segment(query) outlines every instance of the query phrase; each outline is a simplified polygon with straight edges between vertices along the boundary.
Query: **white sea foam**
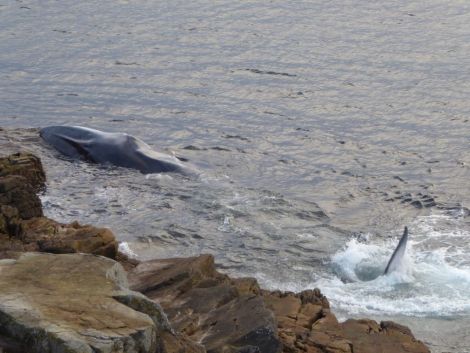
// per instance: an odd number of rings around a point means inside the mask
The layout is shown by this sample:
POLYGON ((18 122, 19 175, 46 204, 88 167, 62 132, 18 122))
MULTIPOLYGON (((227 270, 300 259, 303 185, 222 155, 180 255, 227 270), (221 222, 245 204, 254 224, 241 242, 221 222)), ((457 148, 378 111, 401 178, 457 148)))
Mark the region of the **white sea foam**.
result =
POLYGON ((131 258, 132 258, 136 259, 138 256, 130 247, 128 242, 120 242, 119 245, 118 249, 119 251, 120 252, 131 258))
POLYGON ((170 175, 166 173, 152 173, 150 174, 146 174, 145 178, 149 180, 170 181, 174 180, 172 179, 174 178, 170 175))
POLYGON ((399 239, 392 241, 374 240, 364 243, 354 239, 347 242, 344 248, 332 256, 330 263, 333 273, 316 280, 313 285, 320 288, 336 308, 351 314, 388 315, 435 316, 461 315, 470 313, 470 268, 465 261, 452 261, 456 254, 468 257, 468 242, 455 242, 456 238, 468 239, 470 235, 458 229, 439 231, 442 221, 451 222, 449 218, 433 216, 417 220, 412 226, 407 250, 401 268, 387 275, 383 275, 383 270, 399 239))

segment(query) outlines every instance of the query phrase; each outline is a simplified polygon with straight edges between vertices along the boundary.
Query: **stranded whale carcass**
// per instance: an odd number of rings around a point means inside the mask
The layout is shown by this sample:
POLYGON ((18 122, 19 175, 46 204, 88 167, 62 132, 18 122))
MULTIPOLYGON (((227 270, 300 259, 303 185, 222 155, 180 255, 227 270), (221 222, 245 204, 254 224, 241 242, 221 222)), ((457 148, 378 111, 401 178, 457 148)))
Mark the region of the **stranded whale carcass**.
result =
POLYGON ((141 140, 125 133, 114 133, 104 132, 89 128, 77 126, 51 126, 40 129, 40 136, 48 143, 60 152, 68 157, 81 159, 96 163, 110 164, 123 167, 136 169, 144 173, 176 172, 186 174, 192 174, 189 168, 175 157, 154 151, 151 147, 141 140))
POLYGON ((405 227, 404 232, 401 239, 400 240, 389 261, 384 272, 385 275, 394 271, 399 267, 402 260, 404 256, 406 248, 408 237, 408 229, 409 228, 405 227))

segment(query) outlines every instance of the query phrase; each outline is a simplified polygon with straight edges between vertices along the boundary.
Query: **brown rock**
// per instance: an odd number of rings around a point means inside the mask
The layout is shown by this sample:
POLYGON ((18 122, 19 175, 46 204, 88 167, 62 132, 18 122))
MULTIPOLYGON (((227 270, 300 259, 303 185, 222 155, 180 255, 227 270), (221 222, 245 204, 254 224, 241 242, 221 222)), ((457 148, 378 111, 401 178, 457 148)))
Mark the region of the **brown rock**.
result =
POLYGON ((262 297, 243 295, 218 308, 216 308, 208 312, 208 316, 201 326, 199 337, 203 338, 201 342, 209 352, 221 352, 229 347, 239 350, 246 349, 250 347, 256 348, 261 352, 280 352, 280 345, 277 339, 276 326, 273 314, 265 308, 262 297))
POLYGON ((20 217, 24 219, 28 219, 34 217, 38 217, 43 215, 41 203, 39 197, 38 197, 34 188, 28 181, 25 177, 17 175, 10 175, 8 176, 0 177, 0 205, 5 205, 16 208, 20 217))
POLYGON ((0 159, 0 177, 13 175, 22 176, 35 192, 37 192, 45 187, 45 174, 40 159, 36 156, 27 152, 19 152, 0 159))
POLYGON ((379 326, 375 321, 369 320, 348 320, 340 325, 343 336, 352 342, 354 348, 354 352, 367 353, 407 353, 411 352, 422 353, 429 353, 429 349, 420 341, 415 339, 411 332, 407 327, 391 322, 382 322, 379 326))
MULTIPOLYGON (((382 330, 383 330, 385 334, 390 335, 399 335, 401 334, 410 336, 412 335, 411 330, 407 327, 396 323, 391 321, 382 321, 380 324, 380 328, 379 328, 376 322, 372 321, 376 325, 377 325, 377 331, 382 330)), ((370 321, 372 320, 368 320, 366 321, 370 321)))
POLYGON ((283 353, 301 353, 305 352, 316 353, 402 353, 409 352, 422 353, 429 352, 422 342, 415 340, 408 328, 391 322, 383 322, 379 325, 374 320, 349 320, 344 323, 340 324, 329 308, 329 303, 319 290, 315 289, 301 292, 297 294, 288 292, 272 291, 262 291, 267 307, 274 311, 278 324, 279 337, 283 345, 283 353))
POLYGON ((62 224, 44 217, 27 220, 21 222, 21 230, 20 237, 24 244, 34 244, 38 251, 54 253, 87 253, 105 256, 111 258, 115 258, 117 253, 117 243, 113 234, 108 228, 99 228, 88 225, 80 225, 76 222, 68 225, 62 224))
POLYGON ((313 331, 307 340, 306 344, 320 350, 321 352, 334 353, 351 353, 356 352, 351 342, 343 338, 337 334, 332 332, 313 331))
POLYGON ((160 297, 166 296, 175 297, 198 284, 205 285, 204 280, 207 280, 206 286, 228 280, 228 277, 215 272, 214 259, 212 255, 202 255, 198 257, 182 258, 175 258, 142 262, 130 272, 129 277, 130 285, 134 290, 150 295, 154 294, 160 297))
POLYGON ((98 228, 87 225, 83 226, 75 222, 68 225, 62 224, 44 217, 40 200, 36 193, 45 186, 45 176, 39 158, 29 153, 17 153, 0 159, 0 251, 38 251, 56 253, 87 253, 101 255, 112 258, 116 258, 117 246, 114 236, 110 230, 103 228, 98 228))
POLYGON ((209 255, 202 255, 198 257, 178 259, 155 260, 138 264, 129 274, 130 285, 132 289, 141 291, 161 304, 173 326, 195 341, 200 342, 205 346, 208 352, 219 353, 251 352, 276 353, 281 352, 281 346, 277 336, 276 323, 273 313, 267 309, 263 299, 259 294, 259 287, 255 279, 247 279, 231 280, 228 276, 218 273, 215 269, 213 256, 209 255))
MULTIPOLYGON (((38 191, 44 188, 45 184, 45 175, 39 158, 29 153, 16 153, 6 157, 0 158, 0 206, 7 206, 17 209, 17 215, 24 219, 35 217, 43 216, 40 199, 37 195, 38 191)), ((11 232, 9 221, 12 217, 11 212, 7 212, 6 207, 2 207, 1 213, 6 220, 8 231, 11 232)))
POLYGON ((193 341, 186 336, 181 334, 176 333, 164 332, 161 336, 162 341, 165 348, 164 353, 206 353, 206 349, 201 345, 193 341))
POLYGON ((277 294, 279 293, 275 293, 271 294, 267 294, 263 297, 268 307, 274 312, 277 317, 289 317, 295 320, 301 308, 301 299, 291 294, 283 296, 277 294))
POLYGON ((242 294, 253 294, 257 295, 261 294, 261 290, 257 281, 255 278, 248 277, 245 277, 241 278, 236 278, 231 280, 231 283, 237 288, 239 293, 242 294))
POLYGON ((0 218, 2 224, 0 233, 8 234, 11 236, 16 236, 20 233, 21 229, 21 219, 17 208, 11 206, 5 205, 0 205, 0 218))

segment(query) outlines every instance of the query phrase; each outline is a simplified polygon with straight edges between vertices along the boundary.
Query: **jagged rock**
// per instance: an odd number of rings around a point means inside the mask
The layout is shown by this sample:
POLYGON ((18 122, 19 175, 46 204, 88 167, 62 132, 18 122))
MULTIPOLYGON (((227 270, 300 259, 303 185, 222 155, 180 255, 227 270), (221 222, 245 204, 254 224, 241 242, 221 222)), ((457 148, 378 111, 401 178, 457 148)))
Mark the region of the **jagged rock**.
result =
POLYGON ((278 324, 279 336, 284 346, 283 351, 287 353, 369 353, 425 353, 430 352, 423 343, 415 339, 408 328, 391 322, 383 322, 379 324, 372 320, 349 320, 340 324, 329 308, 329 303, 319 290, 315 289, 296 294, 288 292, 276 292, 263 291, 263 297, 268 307, 275 313, 278 324))
POLYGON ((0 158, 0 178, 9 175, 16 175, 24 177, 26 181, 36 192, 44 188, 46 177, 40 159, 36 156, 27 152, 21 152, 12 154, 6 157, 0 158))
MULTIPOLYGON (((0 177, 0 205, 16 208, 19 215, 23 219, 29 219, 33 217, 39 217, 43 215, 41 203, 39 197, 38 197, 34 188, 25 177, 17 175, 10 175, 8 176, 0 177)), ((4 214, 3 209, 1 214, 4 214)))
POLYGON ((24 243, 36 243, 39 251, 43 252, 60 253, 87 253, 106 256, 114 259, 117 252, 117 243, 113 234, 108 228, 99 228, 88 225, 80 225, 77 221, 67 225, 59 223, 44 217, 23 221, 21 224, 21 238, 24 243))
MULTIPOLYGON (((0 159, 0 205, 12 208, 16 208, 19 216, 23 219, 28 219, 34 217, 41 217, 43 214, 40 200, 36 193, 45 186, 45 175, 39 158, 29 153, 17 153, 0 159)), ((3 206, 1 212, 1 216, 6 220, 8 226, 8 219, 12 217, 7 215, 7 212, 3 206)))
POLYGON ((17 153, 6 157, 0 158, 0 233, 12 235, 16 235, 19 231, 19 227, 20 219, 29 219, 33 217, 41 217, 43 213, 40 200, 36 193, 45 186, 45 175, 39 158, 29 153, 17 153))
POLYGON ((147 294, 150 298, 160 302, 174 327, 205 346, 208 352, 234 353, 247 352, 274 352, 297 353, 350 353, 354 352, 401 353, 422 353, 429 352, 422 342, 416 340, 407 328, 393 323, 377 323, 371 320, 350 320, 340 324, 330 309, 329 302, 318 289, 296 293, 260 290, 256 280, 250 278, 234 279, 215 271, 212 255, 204 255, 193 258, 157 260, 140 263, 130 271, 129 275, 131 288, 147 294), (282 349, 278 343, 282 341, 282 349))
POLYGON ((115 258, 117 251, 117 243, 111 231, 104 228, 98 228, 87 225, 82 226, 75 222, 68 225, 62 224, 42 216, 42 207, 37 192, 44 187, 45 177, 40 160, 35 156, 28 153, 17 153, 0 159, 0 251, 37 251, 57 253, 73 253, 78 252, 95 254, 115 258))
POLYGON ((354 348, 354 352, 371 353, 405 352, 428 353, 428 348, 421 342, 415 339, 409 328, 392 322, 381 322, 379 326, 374 320, 348 320, 341 325, 341 327, 345 338, 353 342, 354 348))
POLYGON ((234 353, 251 352, 276 353, 281 352, 281 345, 277 336, 276 323, 273 313, 267 309, 263 300, 259 294, 260 290, 256 280, 248 278, 233 280, 215 270, 214 261, 212 255, 202 255, 198 257, 189 258, 157 260, 139 263, 129 274, 129 279, 131 288, 142 292, 160 303, 168 315, 170 321, 174 327, 205 346, 208 352, 215 353, 234 353))
POLYGON ((188 290, 193 284, 198 283, 205 279, 212 280, 218 283, 221 281, 228 280, 228 276, 217 273, 215 269, 213 257, 210 255, 202 255, 198 257, 182 258, 174 258, 142 262, 129 273, 129 282, 132 289, 143 293, 147 295, 152 295, 154 291, 168 293, 175 295, 180 291, 185 291, 185 286, 188 290))
POLYGON ((62 224, 45 217, 38 217, 27 220, 18 220, 15 224, 15 230, 8 235, 0 233, 0 251, 35 251, 55 253, 87 253, 109 257, 114 259, 117 253, 117 243, 113 234, 108 228, 99 228, 88 225, 81 225, 76 222, 69 224, 62 224))
POLYGON ((111 259, 85 254, 65 254, 23 253, 12 259, 0 259, 0 334, 4 335, 20 342, 27 342, 31 352, 107 353, 120 352, 152 353, 165 351, 162 336, 174 336, 165 315, 157 304, 141 294, 129 290, 125 273, 121 265, 111 259))

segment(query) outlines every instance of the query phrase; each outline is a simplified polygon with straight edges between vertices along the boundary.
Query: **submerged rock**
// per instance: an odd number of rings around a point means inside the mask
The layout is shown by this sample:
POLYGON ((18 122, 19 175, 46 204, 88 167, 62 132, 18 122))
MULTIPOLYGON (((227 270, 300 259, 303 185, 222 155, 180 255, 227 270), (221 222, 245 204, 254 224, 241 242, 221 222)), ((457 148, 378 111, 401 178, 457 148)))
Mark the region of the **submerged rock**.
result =
POLYGON ((161 345, 159 334, 168 327, 165 316, 158 305, 145 297, 128 289, 126 275, 120 264, 107 258, 84 254, 62 255, 31 253, 22 253, 15 259, 0 259, 0 330, 5 334, 21 342, 28 342, 31 351, 44 353, 49 352, 91 353, 102 352, 156 352, 161 345), (124 300, 115 300, 124 297, 134 303, 132 307, 122 304, 124 300))

